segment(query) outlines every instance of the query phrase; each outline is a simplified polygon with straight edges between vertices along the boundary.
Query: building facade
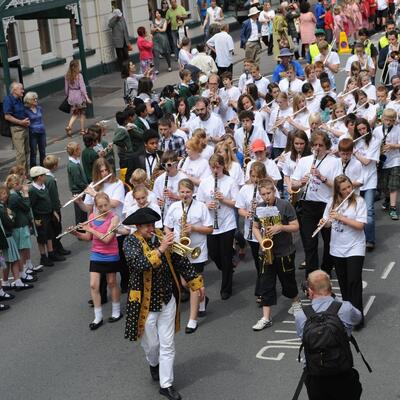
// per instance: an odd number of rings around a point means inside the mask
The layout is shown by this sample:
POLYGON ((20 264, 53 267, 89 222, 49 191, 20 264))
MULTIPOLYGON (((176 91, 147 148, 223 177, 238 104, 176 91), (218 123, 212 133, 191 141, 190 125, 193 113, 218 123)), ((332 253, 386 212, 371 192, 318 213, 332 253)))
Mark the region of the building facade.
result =
MULTIPOLYGON (((78 38, 74 18, 69 19, 42 19, 3 21, 3 28, 7 39, 8 57, 11 68, 10 72, 13 80, 23 81, 25 87, 36 90, 43 95, 61 89, 63 77, 73 57, 78 58, 78 38)), ((160 0, 80 0, 80 10, 87 65, 90 78, 109 72, 114 68, 115 52, 111 42, 111 32, 108 26, 108 22, 112 15, 112 9, 116 7, 122 10, 127 23, 130 36, 134 42, 137 27, 141 25, 150 28, 150 11, 160 6, 160 0)), ((187 3, 196 4, 194 0, 182 0, 182 4, 192 13, 193 6, 187 3)), ((23 6, 23 2, 39 2, 45 0, 13 0, 16 6, 23 6)), ((133 53, 137 52, 137 48, 133 44, 133 53)), ((1 86, 4 94, 4 81, 1 86)), ((0 71, 0 80, 4 79, 0 71)))

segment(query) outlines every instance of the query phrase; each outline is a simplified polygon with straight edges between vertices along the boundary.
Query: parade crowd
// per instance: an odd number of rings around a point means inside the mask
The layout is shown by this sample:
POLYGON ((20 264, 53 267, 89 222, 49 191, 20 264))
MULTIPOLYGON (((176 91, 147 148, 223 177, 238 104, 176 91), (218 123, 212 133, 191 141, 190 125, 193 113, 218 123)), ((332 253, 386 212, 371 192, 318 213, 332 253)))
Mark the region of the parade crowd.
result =
MULTIPOLYGON (((93 331, 104 325, 102 304, 108 302, 108 289, 113 302, 109 324, 122 319, 121 293, 127 293, 125 337, 130 340, 141 340, 153 379, 160 382, 160 393, 173 400, 181 397, 173 387, 174 331, 179 327, 179 303, 185 298, 191 303, 185 334, 195 334, 213 301, 205 293, 204 271, 212 260, 221 273, 220 298, 226 301, 234 294, 234 271, 249 249, 254 265, 254 301, 260 309, 260 319, 251 327, 256 332, 273 326, 273 310, 278 301, 276 279, 280 281, 290 315, 294 313, 300 337, 305 322, 295 270, 302 269, 309 284, 308 293, 325 311, 332 301, 329 278, 336 274, 345 306, 340 317, 349 332, 364 328, 362 274, 365 255, 378 245, 375 234, 376 208, 382 209, 392 221, 398 221, 397 194, 400 187, 400 130, 397 117, 400 109, 399 38, 391 5, 378 1, 376 11, 370 2, 347 1, 331 6, 319 1, 312 13, 308 3, 282 3, 275 12, 267 2, 261 10, 253 3, 241 28, 241 44, 245 51, 242 75, 232 76, 233 42, 221 8, 212 0, 204 16, 205 41, 192 53, 190 39, 177 35, 172 21, 173 51, 179 63, 179 84, 165 86, 159 95, 152 90, 161 54, 171 70, 171 51, 167 35, 159 40, 160 48, 148 48, 146 32, 139 28, 140 67, 123 57, 125 53, 117 51, 123 82, 125 108, 115 114, 116 127, 110 144, 104 139, 108 125, 101 123, 84 128, 84 113, 88 99, 76 60, 72 62, 66 77, 66 96, 77 89, 80 95, 70 101, 72 117, 66 128, 68 136, 75 120, 81 118, 81 140, 68 142, 66 149, 68 181, 77 225, 67 228, 63 222, 56 178, 59 158, 44 154, 45 143, 36 140, 41 156, 36 167, 36 152, 32 152, 28 170, 28 147, 17 148, 17 162, 0 188, 0 238, 2 277, 0 300, 7 301, 15 296, 9 291, 30 289, 44 267, 51 267, 71 253, 61 245, 60 234, 70 233, 90 243, 90 290, 95 319, 88 326, 93 331), (342 67, 335 38, 343 30, 352 41, 353 50, 344 67, 347 77, 343 87, 338 88, 335 77, 342 67), (263 77, 260 70, 262 42, 275 58, 272 77, 263 77), (31 261, 32 236, 36 237, 40 254, 40 266, 31 261), (372 28, 385 27, 376 48, 369 39, 372 28), (304 249, 304 260, 295 257, 298 246, 304 249), (295 60, 303 56, 309 61, 304 65, 295 60), (294 235, 299 232, 300 240, 295 246, 294 235), (320 255, 319 244, 322 239, 323 249, 320 255)), ((28 130, 29 136, 44 133, 44 127, 34 131, 37 95, 31 92, 25 95, 21 84, 14 83, 3 109, 15 140, 28 130)), ((322 390, 336 390, 340 399, 358 399, 362 391, 357 385, 344 396, 336 381, 317 388, 310 379, 306 383, 311 399, 323 399, 322 390)), ((176 1, 164 14, 156 10, 153 33, 163 33, 171 14, 176 15, 176 1)), ((352 385, 359 378, 352 375, 346 388, 352 385)))

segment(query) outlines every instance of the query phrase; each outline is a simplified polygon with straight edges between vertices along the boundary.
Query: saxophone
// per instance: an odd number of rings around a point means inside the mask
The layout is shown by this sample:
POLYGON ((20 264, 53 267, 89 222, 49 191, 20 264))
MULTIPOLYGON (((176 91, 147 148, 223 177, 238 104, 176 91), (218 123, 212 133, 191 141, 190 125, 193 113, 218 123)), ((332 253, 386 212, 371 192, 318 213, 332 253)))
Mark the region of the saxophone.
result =
POLYGON ((187 223, 187 215, 188 209, 185 204, 186 203, 182 201, 182 209, 183 211, 180 223, 181 228, 180 237, 179 243, 185 246, 190 246, 191 242, 191 240, 188 232, 184 231, 184 228, 187 223))
POLYGON ((261 250, 263 254, 261 259, 264 266, 265 265, 271 265, 273 262, 273 254, 272 250, 274 244, 272 238, 267 233, 267 227, 273 225, 273 217, 263 217, 258 219, 261 225, 261 230, 263 239, 260 246, 261 250))

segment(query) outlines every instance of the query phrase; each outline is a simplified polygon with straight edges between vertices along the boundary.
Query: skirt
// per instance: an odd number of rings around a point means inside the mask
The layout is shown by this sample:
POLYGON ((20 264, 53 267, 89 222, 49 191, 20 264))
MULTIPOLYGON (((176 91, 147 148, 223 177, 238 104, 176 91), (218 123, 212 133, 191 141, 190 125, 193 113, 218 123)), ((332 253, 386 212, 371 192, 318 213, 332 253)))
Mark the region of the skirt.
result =
POLYGON ((3 253, 5 261, 11 263, 15 262, 19 260, 20 260, 20 255, 18 250, 17 245, 13 237, 11 236, 7 237, 8 249, 3 250, 3 253))
POLYGON ((90 261, 90 267, 89 271, 91 272, 102 273, 115 273, 120 271, 120 261, 105 262, 99 261, 90 261))
POLYGON ((13 229, 12 234, 17 246, 18 250, 25 249, 31 249, 32 245, 31 238, 30 230, 28 226, 27 226, 22 227, 13 229))

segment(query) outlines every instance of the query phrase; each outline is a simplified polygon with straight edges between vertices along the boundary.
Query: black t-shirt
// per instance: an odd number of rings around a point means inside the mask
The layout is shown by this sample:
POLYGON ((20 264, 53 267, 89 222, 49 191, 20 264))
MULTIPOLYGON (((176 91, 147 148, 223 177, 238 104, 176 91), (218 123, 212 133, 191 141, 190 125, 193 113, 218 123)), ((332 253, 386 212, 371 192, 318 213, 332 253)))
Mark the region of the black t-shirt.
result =
MULTIPOLYGON (((289 223, 296 220, 297 218, 295 210, 291 204, 288 201, 276 198, 274 206, 267 206, 266 203, 262 203, 257 207, 256 212, 258 216, 264 211, 268 210, 268 215, 271 215, 270 219, 272 224, 276 224, 289 225, 289 223)), ((272 239, 274 243, 273 248, 273 253, 275 257, 280 257, 287 256, 291 254, 295 251, 295 247, 293 241, 292 234, 288 232, 281 232, 273 236, 272 239)))

